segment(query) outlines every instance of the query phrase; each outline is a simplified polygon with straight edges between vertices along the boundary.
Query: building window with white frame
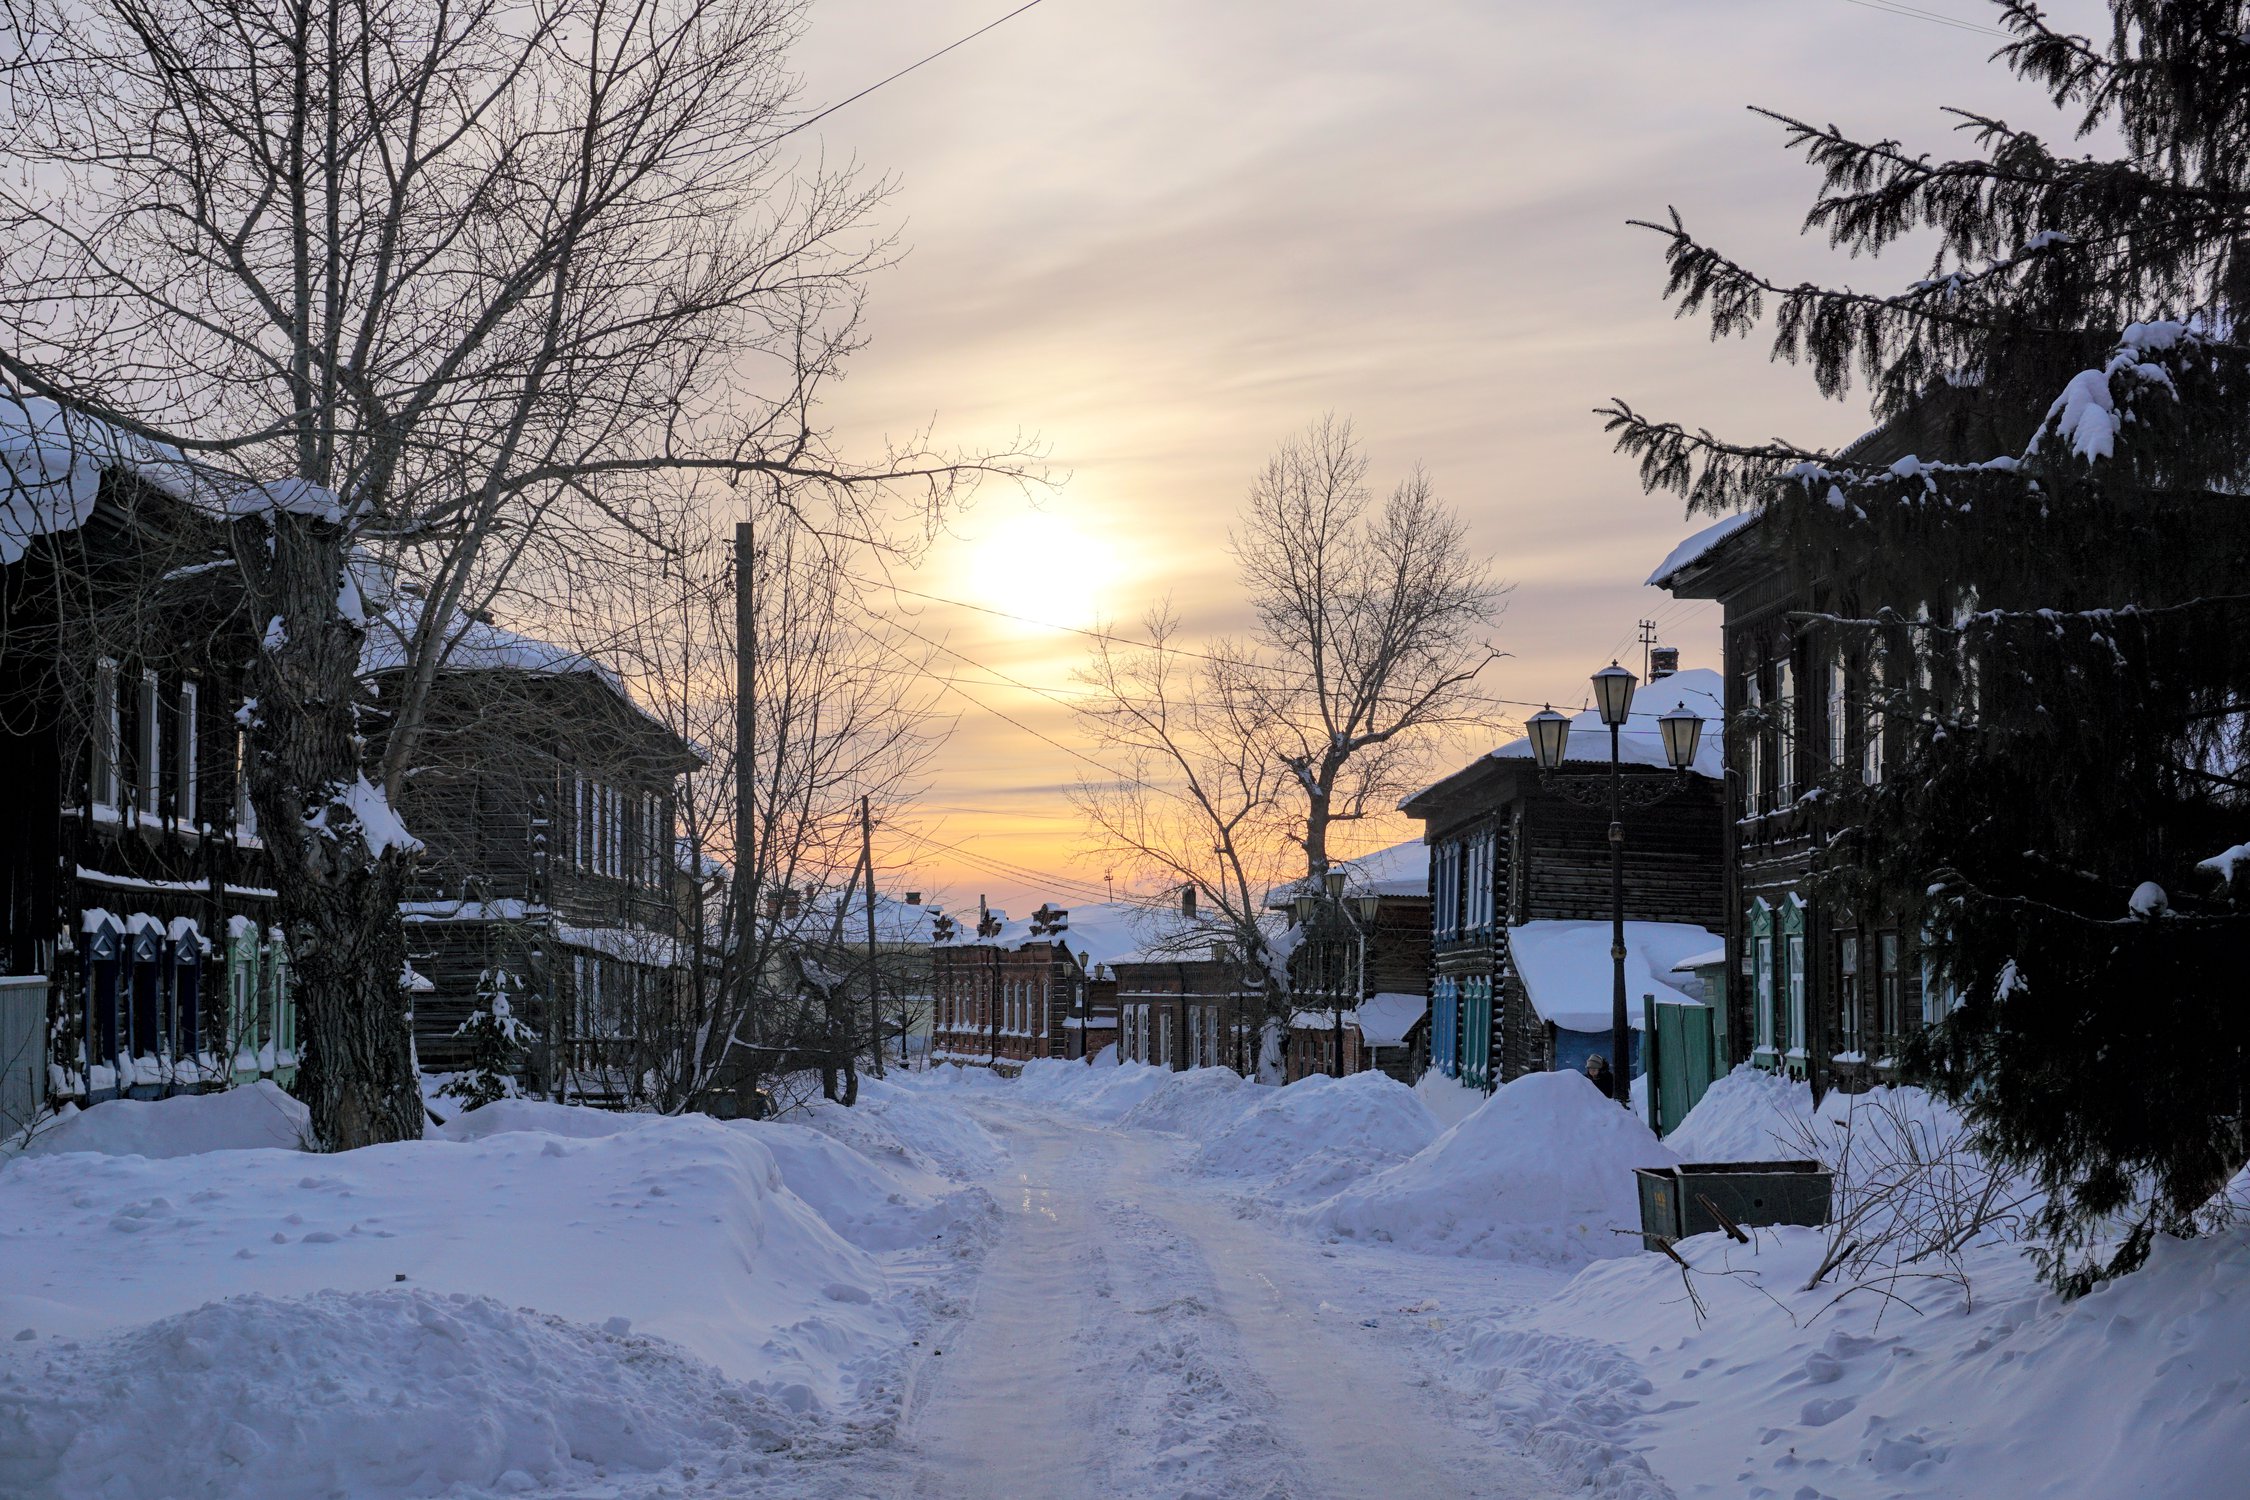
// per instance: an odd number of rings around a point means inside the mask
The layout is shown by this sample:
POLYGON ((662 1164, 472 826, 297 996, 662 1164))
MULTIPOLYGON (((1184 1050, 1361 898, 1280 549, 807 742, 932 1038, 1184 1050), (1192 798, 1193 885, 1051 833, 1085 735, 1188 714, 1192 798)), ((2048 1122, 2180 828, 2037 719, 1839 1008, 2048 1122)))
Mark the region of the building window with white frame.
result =
POLYGON ((193 827, 198 813, 199 687, 194 680, 186 680, 179 686, 176 743, 177 773, 176 814, 179 824, 193 827))
POLYGON ((120 761, 122 732, 116 661, 104 658, 98 665, 96 673, 90 793, 93 804, 98 808, 113 810, 119 808, 122 797, 120 761))
POLYGON ((1807 1040, 1806 1003, 1805 942, 1802 932, 1786 934, 1788 1052, 1791 1057, 1805 1057, 1807 1040))
POLYGON ((136 785, 138 812, 145 817, 153 817, 158 811, 162 775, 160 702, 157 673, 152 669, 144 669, 140 677, 136 742, 136 785))
POLYGON ((1796 679, 1793 660, 1785 653, 1774 662, 1774 692, 1772 706, 1774 729, 1774 780, 1776 806, 1783 806, 1794 800, 1796 785, 1796 746, 1795 739, 1796 679))
POLYGON ((1848 742, 1849 712, 1845 669, 1840 647, 1831 644, 1824 658, 1822 670, 1827 743, 1826 752, 1828 763, 1840 769, 1848 765, 1848 742))
POLYGON ((1775 1029, 1774 957, 1773 938, 1769 935, 1760 935, 1754 939, 1754 961, 1753 988, 1757 1045, 1760 1051, 1772 1054, 1777 1052, 1775 1029))

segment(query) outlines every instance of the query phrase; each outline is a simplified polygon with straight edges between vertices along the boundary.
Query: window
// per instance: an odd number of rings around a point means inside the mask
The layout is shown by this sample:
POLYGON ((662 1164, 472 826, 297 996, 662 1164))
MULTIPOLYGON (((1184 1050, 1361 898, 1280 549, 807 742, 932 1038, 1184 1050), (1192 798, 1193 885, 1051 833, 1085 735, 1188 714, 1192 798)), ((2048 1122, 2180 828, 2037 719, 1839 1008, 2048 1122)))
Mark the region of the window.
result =
POLYGON ((1877 1023, 1887 1047, 1901 1035, 1903 1022, 1900 967, 1900 939, 1894 931, 1878 934, 1876 945, 1877 961, 1877 1023))
POLYGON ((116 662, 104 658, 97 666, 92 745, 91 795, 94 806, 115 810, 123 798, 119 763, 122 743, 121 719, 116 662))
POLYGON ((153 816, 157 812, 161 782, 161 724, 157 673, 145 668, 141 674, 138 700, 136 786, 139 813, 153 816))
POLYGON ((1823 685, 1826 713, 1826 752, 1829 763, 1839 768, 1848 765, 1848 727, 1849 717, 1844 666, 1839 649, 1831 647, 1823 663, 1823 685))
POLYGON ((1860 941, 1857 934, 1842 934, 1837 937, 1838 1013, 1838 1040, 1841 1052, 1858 1055, 1862 1050, 1860 967, 1860 941))
POLYGON ((1756 1033, 1758 1050, 1771 1054, 1777 1051, 1775 1031, 1773 938, 1769 935, 1759 935, 1754 940, 1755 968, 1753 983, 1756 1011, 1756 1033))
POLYGON ((1761 811, 1768 805, 1768 760, 1766 752, 1767 731, 1761 717, 1764 702, 1762 674, 1754 670, 1743 675, 1742 703, 1749 732, 1745 737, 1747 753, 1744 784, 1746 811, 1761 811))
POLYGON ((178 704, 176 817, 181 824, 193 826, 198 810, 198 685, 191 680, 181 683, 178 704))
POLYGON ((238 723, 235 738, 235 824, 238 840, 247 841, 256 839, 258 832, 258 817, 251 793, 250 772, 251 754, 249 730, 238 723))
POLYGON ((1793 1057, 1805 1056, 1807 1036, 1806 1009, 1805 942, 1803 933, 1789 933, 1786 938, 1788 1054, 1793 1057))
POLYGON ((1774 663, 1774 694, 1772 706, 1774 722, 1774 782, 1777 806, 1794 800, 1796 769, 1794 722, 1796 684, 1793 663, 1785 654, 1774 663))
POLYGON ((1868 786, 1879 785, 1884 778, 1884 718, 1881 692, 1885 676, 1882 657, 1872 650, 1864 664, 1863 677, 1864 700, 1861 749, 1861 780, 1868 786))

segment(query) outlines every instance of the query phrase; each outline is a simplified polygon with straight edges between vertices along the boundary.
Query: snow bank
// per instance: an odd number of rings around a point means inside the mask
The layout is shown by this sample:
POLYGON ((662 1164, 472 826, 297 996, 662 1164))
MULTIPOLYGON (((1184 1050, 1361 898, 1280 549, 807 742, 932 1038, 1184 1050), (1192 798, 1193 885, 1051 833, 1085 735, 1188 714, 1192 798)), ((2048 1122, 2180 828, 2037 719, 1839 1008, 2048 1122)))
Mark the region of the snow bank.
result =
POLYGON ((1664 1139, 1683 1161, 1708 1162, 1771 1160, 1801 1157, 1813 1112, 1809 1084, 1744 1064, 1713 1082, 1689 1113, 1664 1139))
POLYGON ((162 1159, 235 1149, 271 1148, 298 1151, 309 1137, 309 1110, 267 1079, 212 1094, 182 1095, 155 1101, 119 1099, 71 1112, 33 1139, 22 1154, 30 1158, 80 1152, 162 1159))
POLYGON ((2031 1263, 2014 1247, 1984 1246, 1967 1257, 1975 1295, 1929 1280, 1842 1298, 1836 1285, 1801 1291, 1822 1247, 1819 1230, 1761 1231, 1754 1253, 1709 1236, 1682 1247, 1707 1274, 1695 1278, 1709 1315, 1698 1323, 1672 1262, 1648 1255, 1588 1268, 1556 1299, 1469 1339, 1464 1360, 1498 1380, 1511 1370, 1571 1383, 1580 1431, 1641 1452, 1681 1496, 1816 1495, 1841 1500, 2036 1494, 2043 1500, 2105 1500, 2120 1495, 2215 1496, 2238 1494, 2250 1423, 2250 1224, 2191 1242, 2160 1239, 2146 1267, 2068 1305, 2038 1286, 2031 1263), (1620 1340, 1608 1363, 1588 1362, 1587 1329, 1620 1340))
POLYGON ((87 1346, 43 1347, 39 1356, 0 1375, 0 1493, 29 1500, 166 1495, 294 1500, 348 1494, 359 1500, 438 1493, 456 1485, 504 1492, 672 1469, 690 1460, 724 1474, 787 1442, 796 1417, 785 1405, 661 1341, 632 1334, 621 1319, 599 1329, 509 1308, 491 1298, 403 1289, 280 1299, 254 1294, 217 1302, 87 1346))
POLYGON ((1121 1128, 1164 1131, 1206 1139, 1229 1127, 1271 1090, 1256 1084, 1225 1068, 1206 1068, 1180 1072, 1159 1072, 1159 1083, 1115 1118, 1121 1128))
POLYGON ((1639 1239, 1612 1230, 1636 1229, 1640 1222, 1634 1168, 1670 1164, 1678 1159, 1637 1120, 1576 1073, 1531 1073, 1504 1086, 1479 1110, 1448 1130, 1418 1155, 1341 1192, 1309 1213, 1313 1228, 1339 1237, 1396 1242, 1426 1251, 1569 1264, 1639 1252, 1639 1239))
POLYGON ((1248 1108, 1226 1127, 1205 1138, 1189 1162, 1191 1170, 1210 1176, 1253 1179, 1258 1196, 1281 1203, 1313 1203, 1370 1174, 1412 1156, 1438 1137, 1441 1125, 1411 1090, 1380 1072, 1365 1072, 1340 1079, 1318 1075, 1281 1088, 1259 1088, 1248 1108))
POLYGON ((597 1139, 656 1123, 663 1117, 522 1098, 503 1098, 464 1112, 436 1128, 435 1135, 452 1141, 475 1141, 512 1132, 541 1132, 573 1139, 597 1139))
POLYGON ((992 1175, 1009 1159, 1006 1148, 986 1129, 941 1097, 949 1089, 983 1085, 944 1076, 945 1072, 991 1076, 985 1069, 954 1069, 884 1078, 861 1077, 857 1103, 850 1109, 821 1100, 789 1113, 783 1122, 803 1125, 828 1135, 877 1162, 889 1162, 958 1181, 972 1181, 992 1175))
MULTIPOLYGON (((796 1407, 851 1400, 908 1336, 909 1307, 881 1265, 787 1187, 776 1157, 747 1129, 711 1120, 654 1118, 606 1136, 573 1140, 542 1130, 504 1131, 473 1141, 419 1141, 318 1157, 276 1150, 222 1151, 158 1162, 136 1157, 72 1155, 20 1158, 0 1171, 0 1332, 79 1338, 108 1333, 247 1292, 284 1296, 410 1288, 476 1294, 596 1326, 621 1316, 796 1407)), ((0 1342, 0 1357, 31 1346, 0 1342)))
POLYGON ((1141 1063, 1126 1063, 1110 1067, 1090 1066, 1048 1060, 1028 1063, 1016 1085, 1026 1099, 1057 1104, 1096 1121, 1115 1122, 1163 1087, 1176 1075, 1168 1070, 1141 1063))
POLYGON ((990 1195, 978 1189, 961 1190, 937 1174, 895 1157, 877 1161, 815 1126, 777 1121, 738 1124, 773 1155, 786 1185, 846 1241, 869 1252, 899 1251, 928 1244, 956 1225, 985 1218, 994 1210, 990 1195))
POLYGON ((1426 1071, 1414 1086, 1414 1092, 1436 1118, 1442 1127, 1451 1127, 1483 1107, 1490 1097, 1484 1090, 1463 1084, 1457 1079, 1448 1077, 1433 1067, 1426 1071))

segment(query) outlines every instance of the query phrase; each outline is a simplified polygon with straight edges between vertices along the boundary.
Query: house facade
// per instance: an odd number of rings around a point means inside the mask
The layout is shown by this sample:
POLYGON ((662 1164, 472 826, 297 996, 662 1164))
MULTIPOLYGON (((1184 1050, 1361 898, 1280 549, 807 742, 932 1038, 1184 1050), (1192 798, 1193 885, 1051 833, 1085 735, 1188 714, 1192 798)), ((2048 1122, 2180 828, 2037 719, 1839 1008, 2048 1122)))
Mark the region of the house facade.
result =
POLYGON ((1069 911, 1045 904, 1026 922, 1011 922, 1004 913, 981 907, 974 925, 967 928, 941 915, 931 949, 932 1061, 987 1067, 1012 1075, 1031 1059, 1081 1056, 1088 983, 1087 967, 1071 944, 1069 911))
POLYGON ((1431 909, 1428 847, 1418 838, 1333 867, 1319 890, 1301 881, 1279 888, 1270 902, 1290 923, 1288 966, 1292 1011, 1284 1059, 1285 1082, 1319 1074, 1341 1075, 1379 1066, 1409 1084, 1419 1075, 1431 975, 1431 909))
MULTIPOLYGON (((1531 1071, 1583 1067, 1587 1055, 1610 1052, 1613 1014, 1608 730, 1592 710, 1575 717, 1561 768, 1540 773, 1527 740, 1514 740, 1406 800, 1401 808, 1424 823, 1430 858, 1432 980, 1429 1037, 1430 1065, 1470 1086, 1490 1089, 1531 1071)), ((1694 1003, 1669 980, 1675 962, 1718 945, 1725 914, 1724 752, 1720 732, 1723 681, 1713 669, 1679 671, 1660 653, 1620 735, 1620 776, 1628 792, 1622 817, 1629 1021, 1637 1034, 1645 1024, 1644 1001, 1694 1003), (1682 705, 1706 718, 1706 730, 1690 770, 1673 772, 1664 757, 1657 718, 1682 705)))
MULTIPOLYGON (((672 730, 643 713, 612 677, 584 656, 473 618, 463 622, 431 690, 425 732, 397 809, 426 847, 416 863, 414 897, 403 905, 411 967, 420 980, 414 1006, 417 1054, 425 1070, 448 1073, 470 1065, 460 1025, 499 996, 539 1034, 529 1060, 532 1086, 566 1098, 615 1103, 634 1096, 664 1048, 683 1042, 676 1015, 688 956, 674 856, 677 782, 698 760, 672 730)), ((363 664, 381 700, 393 686, 416 606, 405 594, 394 611, 373 622, 363 664)))
POLYGON ((274 888, 241 771, 246 739, 242 666, 256 651, 223 519, 193 502, 180 466, 87 431, 60 453, 10 449, 0 485, 11 529, 0 532, 0 710, 0 773, 11 793, 0 801, 0 973, 45 984, 44 1105, 199 1091, 258 1076, 288 1084, 296 1068, 296 1029, 287 955, 273 924, 274 888))

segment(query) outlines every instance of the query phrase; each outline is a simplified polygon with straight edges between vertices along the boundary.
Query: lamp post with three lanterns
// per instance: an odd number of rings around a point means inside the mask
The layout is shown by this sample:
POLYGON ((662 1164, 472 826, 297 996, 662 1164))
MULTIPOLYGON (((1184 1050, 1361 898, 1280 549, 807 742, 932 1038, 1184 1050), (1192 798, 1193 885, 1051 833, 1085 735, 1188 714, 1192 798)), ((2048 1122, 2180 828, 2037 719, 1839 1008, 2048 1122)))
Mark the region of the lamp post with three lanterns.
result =
MULTIPOLYGON (((1621 731, 1627 720, 1638 678, 1614 662, 1591 676, 1596 706, 1609 733, 1608 828, 1611 868, 1613 1004, 1612 1009, 1612 1068, 1616 1097, 1630 1109, 1630 1035, 1625 965, 1624 834, 1622 822, 1621 731)), ((1658 717, 1664 755, 1671 768, 1684 776, 1695 761, 1703 724, 1702 716, 1681 704, 1658 717)), ((1525 723, 1536 762, 1543 775, 1555 773, 1565 761, 1571 719, 1548 706, 1525 723)), ((1653 1026, 1653 1017, 1644 1017, 1644 1026, 1653 1026)))

